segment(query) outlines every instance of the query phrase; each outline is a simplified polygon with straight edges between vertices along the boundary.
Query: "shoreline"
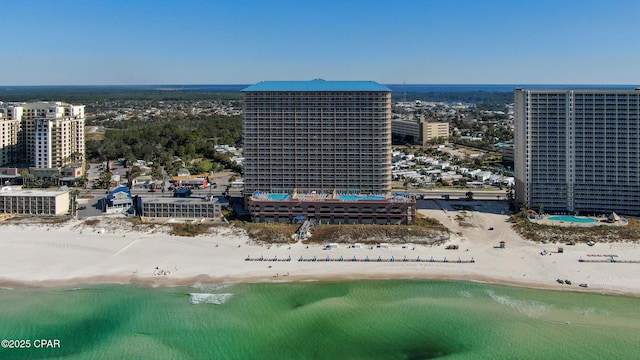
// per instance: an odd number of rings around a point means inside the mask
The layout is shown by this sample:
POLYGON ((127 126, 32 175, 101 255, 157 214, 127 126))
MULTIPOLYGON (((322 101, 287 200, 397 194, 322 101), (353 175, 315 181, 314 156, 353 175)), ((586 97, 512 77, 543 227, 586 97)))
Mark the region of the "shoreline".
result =
POLYGON ((314 282, 325 282, 329 283, 359 281, 392 281, 396 280, 419 281, 440 281, 463 282, 530 289, 535 290, 564 291, 596 294, 608 296, 619 296, 635 298, 640 298, 640 292, 636 291, 615 290, 602 288, 582 288, 575 285, 560 287, 546 284, 518 281, 509 281, 491 278, 479 275, 466 277, 450 276, 389 276, 389 274, 347 274, 340 276, 319 276, 310 278, 306 276, 293 276, 283 277, 278 280, 271 278, 229 278, 223 279, 204 274, 194 277, 170 279, 145 278, 137 277, 123 278, 100 276, 93 277, 53 280, 45 280, 33 282, 27 281, 18 281, 0 278, 0 289, 12 290, 19 289, 62 289, 70 287, 115 286, 139 286, 151 288, 198 287, 195 285, 210 285, 263 284, 267 283, 276 284, 314 282))
POLYGON ((320 245, 296 243, 281 245, 256 245, 242 230, 232 227, 213 227, 210 234, 193 237, 171 236, 160 226, 137 227, 132 230, 129 222, 122 218, 102 217, 87 224, 80 219, 56 224, 25 222, 0 222, 0 288, 47 288, 114 284, 156 287, 191 286, 197 283, 215 284, 230 283, 274 283, 312 281, 401 280, 434 280, 475 282, 535 289, 568 291, 640 297, 640 279, 636 275, 640 269, 639 263, 586 263, 578 260, 597 256, 606 260, 607 254, 614 254, 617 260, 640 260, 640 245, 633 243, 612 243, 589 245, 538 244, 521 238, 512 228, 502 202, 477 202, 478 211, 458 211, 449 207, 450 203, 430 200, 420 202, 419 212, 438 221, 451 230, 451 239, 444 245, 392 244, 387 248, 367 247, 353 248, 340 244, 338 248, 326 250, 320 245), (335 260, 342 256, 345 261, 298 261, 299 257, 324 259, 328 256, 335 260), (246 258, 286 259, 290 257, 292 261, 246 261, 246 258), (574 285, 558 284, 556 279, 570 279, 574 285), (370 258, 370 262, 350 262, 354 256, 359 259, 370 258), (385 259, 396 258, 395 262, 377 262, 378 257, 385 259), (438 260, 449 259, 448 263, 423 261, 432 258, 438 260), (474 258, 475 263, 457 263, 457 258, 466 261, 474 258), (448 244, 458 245, 458 250, 445 249, 448 244), (501 240, 506 242, 505 249, 497 246, 501 240), (581 283, 588 283, 588 288, 577 287, 581 283), (555 251, 557 247, 565 247, 562 253, 555 251), (422 262, 412 261, 419 256, 422 262))

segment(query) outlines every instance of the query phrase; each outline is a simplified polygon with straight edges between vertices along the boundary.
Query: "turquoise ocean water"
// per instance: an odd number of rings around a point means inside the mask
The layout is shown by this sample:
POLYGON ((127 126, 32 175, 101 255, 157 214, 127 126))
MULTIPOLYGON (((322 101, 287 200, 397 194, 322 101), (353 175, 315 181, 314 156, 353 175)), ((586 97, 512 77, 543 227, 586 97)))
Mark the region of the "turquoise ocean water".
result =
POLYGON ((148 288, 133 286, 89 286, 70 289, 0 289, 0 339, 16 339, 31 340, 32 347, 27 349, 0 348, 0 359, 430 359, 637 359, 640 353, 640 299, 586 293, 533 290, 462 282, 390 280, 325 283, 239 284, 223 288, 203 287, 148 288), (225 305, 191 304, 189 293, 233 293, 225 305), (60 341, 60 348, 33 348, 34 339, 55 339, 60 341))

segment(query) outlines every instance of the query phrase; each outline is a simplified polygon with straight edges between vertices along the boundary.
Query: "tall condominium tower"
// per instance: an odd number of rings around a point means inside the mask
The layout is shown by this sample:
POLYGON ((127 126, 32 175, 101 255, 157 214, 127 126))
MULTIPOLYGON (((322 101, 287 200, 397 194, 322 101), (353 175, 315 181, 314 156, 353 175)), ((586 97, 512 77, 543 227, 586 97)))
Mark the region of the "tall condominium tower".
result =
POLYGON ((545 211, 590 212, 616 212, 640 216, 640 90, 535 90, 515 89, 515 171, 517 200, 533 209, 543 207, 545 211))
POLYGON ((60 168, 66 165, 83 162, 85 150, 84 131, 84 105, 76 106, 59 102, 5 103, 0 102, 0 166, 11 164, 25 164, 37 168, 60 168))
POLYGON ((372 81, 334 81, 315 80, 311 81, 271 81, 258 83, 245 88, 244 131, 244 169, 245 195, 257 190, 269 192, 332 192, 385 192, 390 190, 391 170, 391 89, 372 81))

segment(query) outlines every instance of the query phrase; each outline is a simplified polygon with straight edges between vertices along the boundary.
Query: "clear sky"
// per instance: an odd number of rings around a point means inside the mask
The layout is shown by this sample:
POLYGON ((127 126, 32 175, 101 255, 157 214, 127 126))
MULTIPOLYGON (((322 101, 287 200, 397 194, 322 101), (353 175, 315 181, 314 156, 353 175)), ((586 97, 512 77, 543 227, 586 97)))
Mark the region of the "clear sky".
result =
POLYGON ((331 80, 372 80, 388 84, 640 84, 640 0, 508 0, 502 1, 480 0, 325 0, 321 1, 161 0, 23 0, 0 0, 0 85, 99 85, 122 84, 246 84, 266 80, 308 80, 316 78, 331 80))

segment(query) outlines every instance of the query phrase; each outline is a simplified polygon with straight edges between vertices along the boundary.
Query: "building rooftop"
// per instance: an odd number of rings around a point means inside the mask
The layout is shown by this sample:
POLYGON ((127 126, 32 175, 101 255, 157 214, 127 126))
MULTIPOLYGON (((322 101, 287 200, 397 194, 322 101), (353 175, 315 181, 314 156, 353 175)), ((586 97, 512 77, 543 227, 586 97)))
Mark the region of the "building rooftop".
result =
POLYGON ((550 85, 549 87, 534 87, 536 88, 520 87, 514 89, 517 91, 527 91, 535 93, 566 93, 570 92, 587 93, 619 93, 621 94, 636 93, 640 91, 640 87, 634 88, 636 89, 626 88, 626 85, 558 85, 554 87, 550 85))
POLYGON ((4 187, 0 189, 0 196, 10 196, 31 197, 36 196, 47 197, 56 196, 70 192, 67 190, 56 190, 34 189, 17 189, 9 187, 4 187))
POLYGON ((220 203, 216 197, 212 197, 211 201, 201 197, 186 198, 174 197, 160 197, 146 196, 142 196, 142 201, 144 205, 144 203, 151 204, 183 204, 206 203, 220 203))
POLYGON ((391 89, 374 81, 326 81, 322 79, 317 79, 309 81, 266 81, 257 83, 242 90, 244 92, 275 92, 298 91, 317 91, 330 92, 334 91, 338 92, 343 91, 362 91, 391 92, 391 89))

